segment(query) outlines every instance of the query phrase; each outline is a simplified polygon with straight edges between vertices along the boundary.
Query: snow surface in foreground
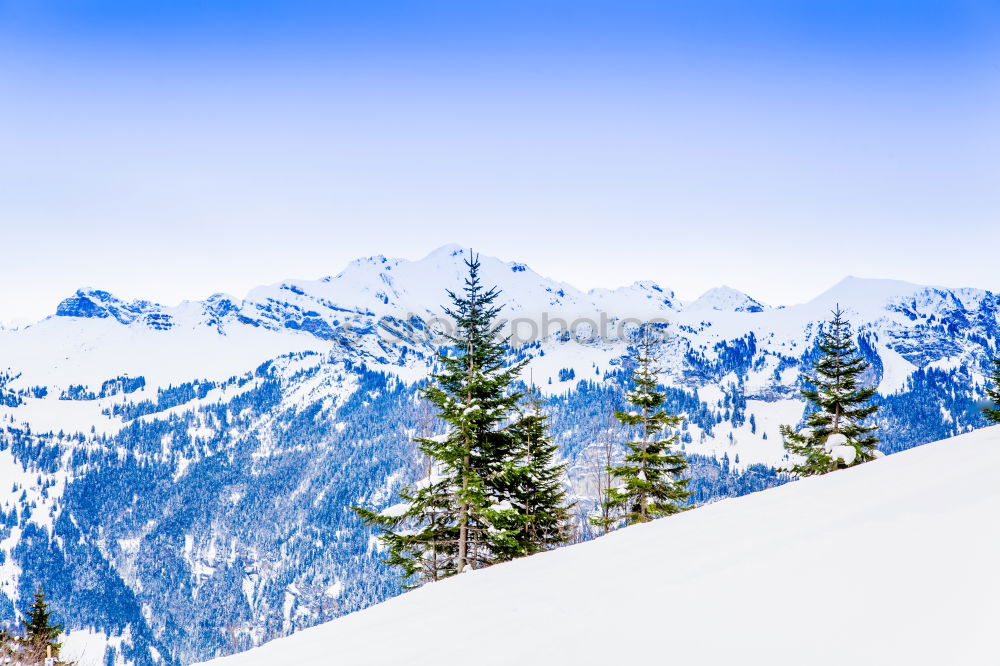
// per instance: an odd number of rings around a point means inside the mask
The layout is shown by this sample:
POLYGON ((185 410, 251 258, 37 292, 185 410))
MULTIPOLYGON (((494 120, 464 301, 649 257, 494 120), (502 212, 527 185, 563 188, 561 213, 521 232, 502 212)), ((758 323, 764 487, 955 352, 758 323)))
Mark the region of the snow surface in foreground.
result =
POLYGON ((390 665, 501 664, 864 664, 996 664, 996 627, 1000 625, 1000 426, 924 446, 845 471, 710 505, 678 516, 622 530, 604 538, 440 582, 244 653, 209 662, 214 666, 271 666, 278 664, 390 665))

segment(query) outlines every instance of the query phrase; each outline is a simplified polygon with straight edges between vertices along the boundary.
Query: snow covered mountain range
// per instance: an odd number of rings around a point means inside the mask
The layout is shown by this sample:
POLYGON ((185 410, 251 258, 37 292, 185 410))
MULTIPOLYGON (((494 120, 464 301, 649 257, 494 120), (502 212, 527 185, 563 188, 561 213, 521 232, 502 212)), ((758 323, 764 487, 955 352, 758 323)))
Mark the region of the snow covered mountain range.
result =
MULTIPOLYGON (((377 544, 349 511, 350 505, 390 503, 394 492, 418 472, 410 438, 428 422, 415 390, 433 363, 446 288, 459 288, 465 271, 463 248, 447 245, 417 262, 377 257, 356 260, 338 275, 314 281, 292 280, 253 290, 243 300, 222 294, 170 308, 146 301, 125 302, 102 290, 83 289, 63 300, 52 317, 0 333, 0 617, 10 617, 38 582, 42 582, 95 663, 183 663, 234 652, 383 600, 397 591, 398 581, 381 565, 377 544)), ((772 468, 784 456, 777 427, 803 417, 797 378, 814 356, 818 328, 838 302, 848 313, 872 367, 867 380, 879 388, 882 449, 891 453, 985 425, 979 413, 985 367, 1000 345, 1000 298, 990 291, 919 286, 895 281, 848 278, 807 304, 773 309, 731 288, 717 288, 688 304, 652 281, 588 293, 540 276, 525 265, 483 257, 483 281, 499 285, 520 356, 530 359, 530 376, 545 394, 553 432, 570 464, 571 485, 583 513, 593 500, 596 443, 610 435, 608 415, 619 406, 626 381, 624 324, 642 320, 664 321, 668 335, 663 357, 669 409, 687 415, 681 434, 698 502, 748 492, 780 483, 772 468)))

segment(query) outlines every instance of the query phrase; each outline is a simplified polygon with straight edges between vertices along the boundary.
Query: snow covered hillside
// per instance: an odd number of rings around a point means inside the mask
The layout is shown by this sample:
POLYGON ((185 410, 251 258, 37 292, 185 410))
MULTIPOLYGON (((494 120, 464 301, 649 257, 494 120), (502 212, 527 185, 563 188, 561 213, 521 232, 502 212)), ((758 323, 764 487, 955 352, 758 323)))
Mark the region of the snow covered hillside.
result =
MULTIPOLYGON (((446 289, 461 286, 465 250, 448 245, 415 262, 375 256, 351 262, 342 272, 316 280, 290 280, 252 290, 244 299, 220 294, 174 306, 121 299, 101 289, 79 289, 40 322, 0 329, 0 620, 11 619, 41 581, 68 628, 89 637, 95 664, 185 664, 246 649, 384 600, 400 589, 370 533, 348 509, 353 505, 384 507, 420 471, 410 439, 429 421, 417 398, 417 385, 433 367, 437 342, 428 332, 442 312, 446 289)), ((847 311, 870 369, 863 382, 878 388, 880 449, 890 454, 982 426, 983 371, 1000 347, 1000 298, 995 292, 848 278, 807 304, 773 308, 729 287, 716 288, 689 303, 652 281, 586 292, 538 274, 522 263, 483 256, 482 276, 500 287, 511 325, 524 342, 516 351, 543 392, 552 435, 569 465, 569 482, 582 531, 589 529, 585 513, 594 506, 603 440, 623 441, 608 423, 628 381, 627 342, 619 333, 625 322, 652 319, 668 322, 664 350, 666 410, 685 415, 679 439, 689 463, 697 503, 767 488, 782 482, 772 468, 784 459, 778 425, 802 419, 799 374, 816 359, 816 334, 836 303, 847 311)))
POLYGON ((476 664, 615 664, 656 663, 867 666, 996 663, 996 628, 1000 622, 1000 532, 995 525, 1000 505, 995 473, 1000 466, 1000 426, 935 443, 851 469, 720 502, 673 517, 625 529, 600 539, 432 584, 382 604, 240 654, 210 662, 211 666, 270 666, 274 664, 427 665, 454 663, 458 654, 473 655, 476 664))

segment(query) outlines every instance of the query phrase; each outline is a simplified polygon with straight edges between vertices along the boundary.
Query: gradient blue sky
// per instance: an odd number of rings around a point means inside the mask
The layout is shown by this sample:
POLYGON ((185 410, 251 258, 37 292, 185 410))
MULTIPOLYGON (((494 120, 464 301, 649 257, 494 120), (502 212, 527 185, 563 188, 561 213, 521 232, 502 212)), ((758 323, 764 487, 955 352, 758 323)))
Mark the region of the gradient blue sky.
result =
POLYGON ((245 2, 0 1, 0 320, 41 317, 80 285, 171 303, 224 291, 240 296, 256 284, 336 273, 351 258, 377 253, 416 258, 447 242, 462 243, 587 289, 652 278, 689 298, 724 282, 773 304, 804 301, 848 274, 1000 290, 1000 2, 849 1, 608 1, 245 2))

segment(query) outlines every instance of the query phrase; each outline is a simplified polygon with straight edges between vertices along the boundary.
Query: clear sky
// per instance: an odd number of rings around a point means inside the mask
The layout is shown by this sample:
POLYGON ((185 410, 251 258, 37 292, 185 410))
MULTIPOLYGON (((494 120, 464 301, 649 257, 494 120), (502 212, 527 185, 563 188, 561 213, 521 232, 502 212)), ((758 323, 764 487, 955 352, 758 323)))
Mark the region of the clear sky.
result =
POLYGON ((0 321, 43 316, 80 285, 171 304, 221 291, 240 296, 257 284, 336 273, 353 257, 374 254, 418 258, 445 242, 472 245, 483 253, 526 262, 541 273, 586 288, 653 279, 691 299, 709 287, 727 283, 769 303, 794 303, 812 297, 847 274, 1000 289, 1000 3, 992 1, 656 1, 607 0, 301 1, 0 1, 0 321))

